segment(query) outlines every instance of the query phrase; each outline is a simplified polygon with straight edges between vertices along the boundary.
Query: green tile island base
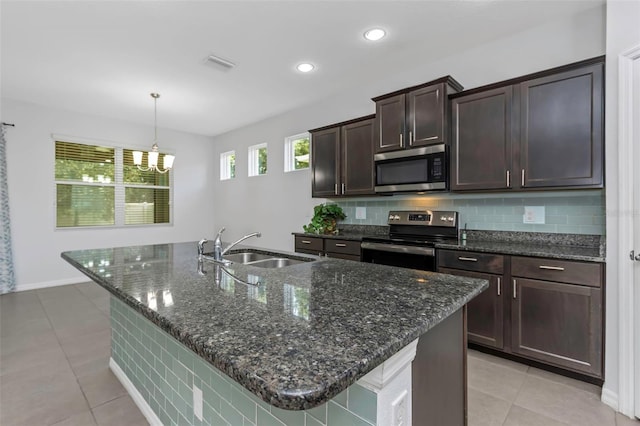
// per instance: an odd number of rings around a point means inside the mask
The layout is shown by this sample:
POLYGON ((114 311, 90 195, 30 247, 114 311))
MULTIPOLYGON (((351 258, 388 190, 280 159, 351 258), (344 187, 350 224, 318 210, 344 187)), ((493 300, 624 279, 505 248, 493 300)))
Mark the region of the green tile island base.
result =
MULTIPOLYGON (((454 340, 464 339, 463 328, 455 318, 463 319, 463 309, 406 347, 328 402, 309 410, 292 411, 276 408, 261 400, 124 303, 112 295, 110 304, 111 318, 111 351, 110 368, 129 393, 151 425, 311 426, 396 425, 408 426, 412 424, 412 387, 412 362, 416 356, 416 349, 429 343, 424 337, 436 333, 445 333, 454 340), (453 324, 461 332, 451 335, 448 324, 453 324)), ((446 349, 446 345, 429 345, 427 350, 419 351, 417 361, 422 356, 434 361, 434 355, 442 362, 429 364, 428 370, 420 372, 418 362, 413 363, 413 375, 420 374, 413 382, 414 391, 425 382, 425 373, 430 375, 431 396, 435 385, 445 399, 451 400, 444 390, 451 381, 464 385, 466 367, 460 361, 460 352, 446 349), (452 378, 446 365, 452 362, 460 367, 452 378)), ((454 408, 461 408, 458 422, 445 424, 466 424, 466 398, 463 391, 455 391, 454 408)), ((424 404, 419 400, 421 410, 450 408, 436 399, 424 404)), ((437 415, 428 417, 438 425, 442 418, 437 415)), ((414 420, 413 425, 428 423, 414 420)))

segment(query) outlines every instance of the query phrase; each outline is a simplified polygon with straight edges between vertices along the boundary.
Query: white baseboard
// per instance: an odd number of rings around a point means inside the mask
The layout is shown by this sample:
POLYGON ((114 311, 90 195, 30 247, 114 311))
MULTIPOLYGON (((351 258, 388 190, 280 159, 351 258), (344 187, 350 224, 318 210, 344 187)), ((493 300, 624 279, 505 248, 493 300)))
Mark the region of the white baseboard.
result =
POLYGON ((619 409, 618 394, 608 389, 604 388, 603 387, 601 397, 601 401, 612 408, 616 411, 619 409))
POLYGON ((66 285, 83 283, 91 280, 85 276, 79 276, 72 278, 57 280, 40 282, 24 284, 20 284, 16 285, 15 291, 19 292, 39 289, 66 285))
POLYGON ((109 366, 111 370, 118 379, 129 394, 134 402, 151 426, 163 426, 161 421, 134 385, 129 379, 124 372, 114 360, 112 357, 109 361, 109 366))

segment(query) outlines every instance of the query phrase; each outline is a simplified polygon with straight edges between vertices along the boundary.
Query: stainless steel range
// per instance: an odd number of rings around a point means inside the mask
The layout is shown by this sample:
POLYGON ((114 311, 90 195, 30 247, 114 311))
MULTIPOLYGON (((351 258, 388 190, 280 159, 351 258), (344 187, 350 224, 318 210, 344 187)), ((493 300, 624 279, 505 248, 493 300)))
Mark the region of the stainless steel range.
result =
POLYGON ((458 211, 437 211, 425 210, 423 211, 390 211, 388 216, 389 232, 388 236, 365 237, 362 243, 362 260, 366 262, 431 271, 435 271, 436 267, 434 246, 438 242, 456 242, 458 238, 458 211))

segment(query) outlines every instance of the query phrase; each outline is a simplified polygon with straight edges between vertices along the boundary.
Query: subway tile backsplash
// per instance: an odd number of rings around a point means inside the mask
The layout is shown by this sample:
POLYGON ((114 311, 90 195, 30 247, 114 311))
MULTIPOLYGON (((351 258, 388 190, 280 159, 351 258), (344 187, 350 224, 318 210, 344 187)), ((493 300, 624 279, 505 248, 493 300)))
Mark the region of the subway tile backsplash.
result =
POLYGON ((370 199, 333 200, 342 207, 348 217, 342 223, 360 225, 386 225, 389 210, 419 210, 423 209, 442 210, 455 210, 459 212, 461 229, 466 224, 468 229, 479 230, 518 231, 605 235, 605 194, 603 190, 592 190, 588 191, 569 191, 549 193, 497 194, 449 194, 422 196, 398 196, 370 199), (525 206, 545 206, 545 224, 524 224, 523 219, 525 206), (355 219, 355 207, 366 207, 366 219, 355 219))

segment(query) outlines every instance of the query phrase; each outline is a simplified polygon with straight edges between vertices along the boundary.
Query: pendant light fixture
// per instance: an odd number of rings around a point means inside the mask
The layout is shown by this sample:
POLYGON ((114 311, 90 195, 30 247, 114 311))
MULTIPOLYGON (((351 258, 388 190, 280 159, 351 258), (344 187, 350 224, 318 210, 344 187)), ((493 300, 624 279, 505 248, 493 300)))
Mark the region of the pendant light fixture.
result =
POLYGON ((148 156, 148 164, 146 168, 142 167, 143 151, 133 151, 133 163, 142 171, 156 171, 160 173, 166 173, 172 168, 175 157, 176 156, 164 154, 162 168, 158 168, 158 159, 159 155, 157 141, 157 99, 161 96, 157 93, 151 93, 150 95, 154 100, 154 138, 152 148, 147 154, 148 156))

